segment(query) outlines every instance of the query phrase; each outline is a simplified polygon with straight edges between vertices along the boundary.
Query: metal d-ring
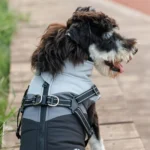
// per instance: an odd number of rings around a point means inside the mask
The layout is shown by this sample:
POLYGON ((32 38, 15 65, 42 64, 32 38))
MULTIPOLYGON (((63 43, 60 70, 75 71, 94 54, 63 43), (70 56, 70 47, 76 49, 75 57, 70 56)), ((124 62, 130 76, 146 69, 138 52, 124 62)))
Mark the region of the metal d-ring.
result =
POLYGON ((50 104, 48 103, 49 106, 53 106, 54 107, 58 105, 59 103, 59 98, 58 97, 54 95, 50 95, 50 97, 53 97, 57 99, 57 103, 55 104, 50 104))
POLYGON ((42 101, 42 96, 38 95, 36 95, 35 98, 40 97, 40 101, 36 103, 33 103, 33 105, 39 105, 42 101))

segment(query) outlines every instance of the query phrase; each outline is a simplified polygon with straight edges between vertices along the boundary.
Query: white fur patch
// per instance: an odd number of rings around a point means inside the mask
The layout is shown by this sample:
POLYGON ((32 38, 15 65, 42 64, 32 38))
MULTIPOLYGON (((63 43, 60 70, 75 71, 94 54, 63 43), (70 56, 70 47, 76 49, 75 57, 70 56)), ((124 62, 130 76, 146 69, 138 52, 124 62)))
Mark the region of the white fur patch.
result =
POLYGON ((116 54, 115 50, 112 49, 111 51, 107 53, 106 51, 99 51, 96 46, 97 45, 93 44, 89 46, 90 57, 94 60, 101 59, 110 61, 114 61, 115 59, 116 54))
POLYGON ((89 142, 91 149, 92 150, 105 150, 105 146, 104 146, 102 138, 100 141, 98 140, 97 139, 94 134, 93 134, 89 141, 89 142))
POLYGON ((110 70, 109 66, 105 65, 104 60, 106 60, 111 61, 115 59, 116 52, 114 51, 110 51, 109 53, 105 52, 106 51, 101 52, 97 49, 95 44, 91 44, 89 48, 90 56, 94 61, 95 68, 103 75, 105 76, 109 76, 110 70))
POLYGON ((116 43, 118 50, 117 52, 113 49, 108 52, 103 50, 99 50, 96 46, 95 44, 91 44, 89 47, 90 58, 91 57, 93 59, 95 67, 101 74, 107 76, 115 77, 120 73, 111 70, 110 67, 105 64, 104 61, 109 61, 115 63, 115 62, 119 62, 123 60, 123 61, 128 62, 133 58, 133 50, 129 51, 131 50, 126 50, 123 46, 123 45, 122 41, 118 40, 117 39, 116 43))
POLYGON ((116 60, 122 60, 126 62, 127 62, 131 59, 129 58, 133 58, 133 53, 132 55, 133 51, 131 50, 130 52, 128 49, 128 51, 122 46, 122 42, 118 40, 117 39, 117 43, 116 43, 118 48, 118 52, 116 56, 116 60))

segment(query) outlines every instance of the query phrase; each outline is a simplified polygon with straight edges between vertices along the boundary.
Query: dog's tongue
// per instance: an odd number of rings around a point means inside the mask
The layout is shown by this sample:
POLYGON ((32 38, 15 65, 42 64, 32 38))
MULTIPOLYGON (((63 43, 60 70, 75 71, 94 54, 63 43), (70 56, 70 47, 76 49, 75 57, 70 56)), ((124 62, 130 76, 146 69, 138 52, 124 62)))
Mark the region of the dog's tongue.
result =
POLYGON ((120 64, 116 64, 115 66, 120 69, 120 73, 123 73, 124 72, 124 68, 123 68, 122 64, 118 63, 120 64))

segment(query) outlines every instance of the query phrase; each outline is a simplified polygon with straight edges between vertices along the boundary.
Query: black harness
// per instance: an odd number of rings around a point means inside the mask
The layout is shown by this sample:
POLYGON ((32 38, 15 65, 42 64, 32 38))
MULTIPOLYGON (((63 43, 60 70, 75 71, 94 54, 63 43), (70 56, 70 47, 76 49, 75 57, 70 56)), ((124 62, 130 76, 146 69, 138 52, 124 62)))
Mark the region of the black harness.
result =
MULTIPOLYGON (((88 90, 77 96, 73 96, 73 98, 68 100, 61 100, 61 95, 57 94, 48 96, 44 94, 42 95, 44 96, 29 94, 27 94, 28 89, 26 90, 23 98, 21 107, 18 112, 17 119, 17 128, 16 135, 20 140, 21 136, 20 134, 21 122, 21 118, 19 123, 19 118, 21 112, 23 116, 25 108, 32 106, 43 106, 58 107, 56 106, 62 107, 66 107, 70 109, 72 113, 73 114, 79 119, 86 132, 88 136, 88 139, 92 136, 93 132, 93 130, 90 125, 88 119, 83 112, 79 105, 82 104, 83 104, 83 102, 89 99, 94 96, 98 96, 100 93, 96 86, 94 85, 88 90)), ((44 89, 47 88, 48 83, 46 82, 45 81, 43 85, 44 89)))

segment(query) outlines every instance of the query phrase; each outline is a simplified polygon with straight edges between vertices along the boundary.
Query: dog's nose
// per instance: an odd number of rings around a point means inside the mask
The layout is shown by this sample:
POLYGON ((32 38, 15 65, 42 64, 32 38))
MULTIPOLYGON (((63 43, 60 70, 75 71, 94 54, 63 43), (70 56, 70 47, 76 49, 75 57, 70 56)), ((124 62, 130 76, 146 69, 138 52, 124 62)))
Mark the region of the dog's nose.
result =
POLYGON ((133 52, 133 56, 134 55, 138 52, 138 49, 136 47, 133 52))

